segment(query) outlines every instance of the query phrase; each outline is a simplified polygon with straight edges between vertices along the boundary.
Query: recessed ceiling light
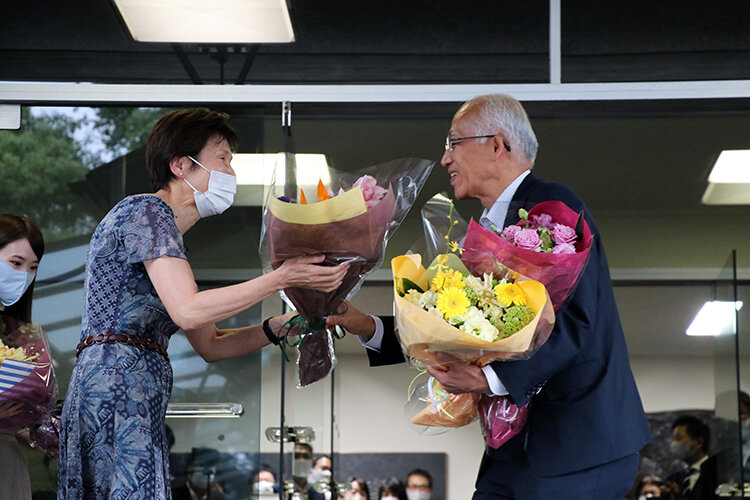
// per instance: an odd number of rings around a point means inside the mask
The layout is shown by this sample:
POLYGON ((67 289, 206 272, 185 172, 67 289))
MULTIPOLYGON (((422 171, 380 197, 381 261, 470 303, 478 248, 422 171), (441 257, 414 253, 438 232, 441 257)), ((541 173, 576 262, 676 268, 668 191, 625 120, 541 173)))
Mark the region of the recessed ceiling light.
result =
POLYGON ((200 43, 286 43, 294 41, 294 34, 285 0, 114 0, 134 40, 145 42, 200 43))
POLYGON ((742 301, 733 302, 731 301, 709 301, 704 303, 687 329, 686 334, 690 336, 715 336, 736 333, 736 311, 740 310, 743 304, 742 301))
POLYGON ((750 150, 724 150, 720 154, 711 171, 708 178, 709 183, 702 198, 702 203, 708 205, 737 205, 750 204, 750 150))

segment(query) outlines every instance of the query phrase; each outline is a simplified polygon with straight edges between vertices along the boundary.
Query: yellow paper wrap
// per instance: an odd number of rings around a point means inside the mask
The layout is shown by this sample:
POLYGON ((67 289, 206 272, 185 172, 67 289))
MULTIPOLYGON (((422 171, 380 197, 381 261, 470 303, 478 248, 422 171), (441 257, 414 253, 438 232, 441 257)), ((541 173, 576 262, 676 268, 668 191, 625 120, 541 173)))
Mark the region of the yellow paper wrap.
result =
POLYGON ((407 278, 423 289, 427 289, 429 281, 427 277, 430 273, 421 265, 421 256, 412 254, 397 257, 392 260, 392 269, 394 276, 395 323, 403 350, 407 355, 428 365, 439 364, 436 353, 448 353, 465 361, 476 362, 481 366, 491 361, 527 358, 547 339, 554 324, 554 313, 551 302, 544 286, 538 282, 521 277, 516 281, 525 293, 528 306, 536 313, 534 318, 528 325, 509 337, 491 342, 485 341, 474 335, 466 333, 451 325, 445 320, 432 314, 399 296, 397 292, 403 278, 407 278))

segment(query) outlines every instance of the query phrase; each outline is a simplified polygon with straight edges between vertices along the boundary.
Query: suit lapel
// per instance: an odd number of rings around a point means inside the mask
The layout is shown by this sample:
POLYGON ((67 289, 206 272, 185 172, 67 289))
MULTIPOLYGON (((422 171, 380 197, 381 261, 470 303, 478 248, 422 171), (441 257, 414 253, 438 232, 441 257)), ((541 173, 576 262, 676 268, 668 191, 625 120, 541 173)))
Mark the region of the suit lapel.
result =
POLYGON ((523 203, 527 201, 532 188, 539 180, 531 173, 529 173, 520 184, 511 201, 503 226, 503 228, 517 223, 519 219, 518 214, 518 209, 521 208, 523 203))

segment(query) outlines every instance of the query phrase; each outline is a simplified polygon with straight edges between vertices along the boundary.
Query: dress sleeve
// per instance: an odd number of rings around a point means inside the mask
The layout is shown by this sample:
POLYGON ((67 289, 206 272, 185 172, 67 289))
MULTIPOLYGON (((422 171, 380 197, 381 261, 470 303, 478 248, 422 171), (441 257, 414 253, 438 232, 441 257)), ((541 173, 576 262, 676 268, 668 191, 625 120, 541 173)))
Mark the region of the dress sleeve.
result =
POLYGON ((134 197, 133 207, 130 215, 123 220, 119 230, 121 242, 125 249, 128 264, 133 264, 166 256, 188 259, 182 236, 176 226, 171 208, 159 198, 151 196, 134 197))

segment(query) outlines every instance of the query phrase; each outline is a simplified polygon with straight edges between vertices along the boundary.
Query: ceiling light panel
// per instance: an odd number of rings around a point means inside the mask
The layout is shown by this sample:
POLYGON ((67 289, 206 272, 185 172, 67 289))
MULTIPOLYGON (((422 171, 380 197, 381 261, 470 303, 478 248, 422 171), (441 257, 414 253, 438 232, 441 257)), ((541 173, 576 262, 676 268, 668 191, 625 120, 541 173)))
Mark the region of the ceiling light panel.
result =
POLYGON ((134 40, 145 42, 198 43, 286 43, 294 41, 294 35, 289 14, 285 0, 114 0, 134 40))

